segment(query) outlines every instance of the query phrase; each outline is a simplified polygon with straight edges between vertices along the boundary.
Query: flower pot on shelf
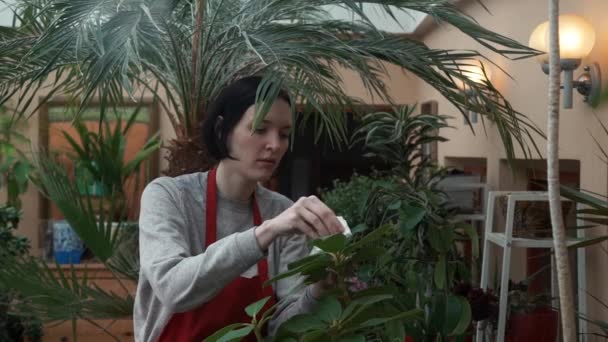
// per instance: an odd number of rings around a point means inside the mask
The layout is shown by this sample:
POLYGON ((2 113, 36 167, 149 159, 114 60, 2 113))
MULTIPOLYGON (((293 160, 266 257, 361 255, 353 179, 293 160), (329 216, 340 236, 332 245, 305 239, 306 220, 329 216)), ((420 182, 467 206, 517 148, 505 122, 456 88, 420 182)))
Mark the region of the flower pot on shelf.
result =
POLYGON ((558 312, 548 308, 539 308, 532 312, 520 313, 513 313, 510 315, 506 337, 506 341, 511 342, 555 342, 557 337, 558 321, 558 312))
POLYGON ((64 220, 52 221, 53 239, 53 252, 55 260, 59 264, 79 264, 81 256, 84 251, 84 246, 82 241, 76 232, 72 228, 67 221, 64 220))

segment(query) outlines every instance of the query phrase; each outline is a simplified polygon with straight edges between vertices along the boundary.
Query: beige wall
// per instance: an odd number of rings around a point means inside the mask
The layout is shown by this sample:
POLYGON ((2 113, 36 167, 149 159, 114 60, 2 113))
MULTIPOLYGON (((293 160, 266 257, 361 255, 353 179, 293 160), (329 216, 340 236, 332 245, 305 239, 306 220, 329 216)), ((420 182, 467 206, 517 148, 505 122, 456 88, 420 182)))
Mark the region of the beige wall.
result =
MULTIPOLYGON (((433 48, 478 49, 512 76, 513 80, 496 68, 492 67, 492 81, 516 109, 524 113, 544 131, 546 130, 547 78, 535 60, 511 61, 490 52, 455 29, 444 25, 430 30, 423 37, 424 42, 433 48)), ((606 165, 598 157, 598 151, 591 136, 596 137, 604 146, 608 146, 608 136, 602 132, 594 113, 604 122, 608 124, 608 104, 594 110, 582 102, 582 98, 575 92, 573 109, 562 110, 560 122, 560 158, 579 160, 581 165, 580 171, 581 187, 601 193, 606 195, 608 178, 606 165)), ((459 116, 450 123, 457 129, 447 129, 440 133, 451 140, 439 146, 439 160, 451 157, 472 157, 487 158, 487 176, 491 189, 498 189, 500 184, 515 183, 503 178, 510 176, 500 172, 500 159, 505 156, 496 130, 490 124, 485 135, 481 123, 474 125, 476 136, 465 125, 456 109, 439 96, 437 92, 419 81, 415 96, 421 101, 434 99, 439 101, 439 113, 459 116)), ((526 44, 531 31, 547 18, 547 1, 501 0, 483 0, 491 13, 486 12, 474 1, 467 2, 464 9, 484 26, 526 44)), ((561 13, 573 13, 584 17, 593 25, 597 35, 595 47, 590 55, 582 62, 598 62, 602 69, 602 79, 608 78, 608 23, 605 19, 608 12, 608 3, 604 0, 561 0, 561 13)), ((608 258, 600 248, 594 247, 587 250, 588 291, 604 300, 608 299, 608 277, 605 272, 608 258)), ((592 300, 588 302, 591 308, 590 312, 594 317, 606 319, 608 313, 592 300)), ((539 148, 544 152, 546 145, 543 140, 538 140, 539 148)), ((579 68, 575 73, 575 77, 582 72, 579 68)))

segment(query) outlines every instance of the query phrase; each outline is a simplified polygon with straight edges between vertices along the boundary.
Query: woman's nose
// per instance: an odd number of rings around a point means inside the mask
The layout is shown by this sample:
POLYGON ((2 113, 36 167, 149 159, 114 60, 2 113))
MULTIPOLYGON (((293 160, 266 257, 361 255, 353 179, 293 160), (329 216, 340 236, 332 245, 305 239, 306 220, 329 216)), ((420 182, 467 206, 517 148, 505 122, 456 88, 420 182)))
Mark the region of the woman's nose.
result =
POLYGON ((280 137, 279 133, 273 133, 275 132, 268 134, 266 142, 266 148, 267 148, 274 151, 279 149, 280 147, 280 137))

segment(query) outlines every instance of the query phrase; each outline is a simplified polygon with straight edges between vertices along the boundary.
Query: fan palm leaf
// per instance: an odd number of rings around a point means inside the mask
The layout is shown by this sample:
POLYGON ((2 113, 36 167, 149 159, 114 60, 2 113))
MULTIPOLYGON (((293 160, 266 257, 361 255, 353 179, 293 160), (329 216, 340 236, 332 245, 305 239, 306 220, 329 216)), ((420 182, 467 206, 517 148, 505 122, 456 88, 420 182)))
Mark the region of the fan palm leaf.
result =
POLYGON ((118 294, 104 289, 89 281, 85 272, 83 277, 79 277, 74 268, 62 269, 59 265, 51 266, 36 258, 26 256, 4 263, 0 278, 0 284, 6 289, 15 291, 20 294, 15 302, 9 303, 11 312, 21 315, 38 317, 46 322, 63 322, 70 321, 75 322, 76 319, 82 319, 97 324, 91 320, 128 318, 131 316, 134 299, 130 294, 118 294), (13 280, 19 278, 19 283, 13 280))
MULTIPOLYGON (((528 155, 533 151, 528 147, 533 134, 542 134, 536 127, 510 105, 490 83, 475 84, 463 75, 462 68, 483 55, 475 51, 432 49, 410 37, 381 31, 366 17, 362 5, 376 5, 391 18, 399 11, 414 10, 426 13, 438 21, 451 25, 489 49, 509 58, 521 58, 536 55, 535 51, 511 39, 485 29, 446 0, 339 1, 333 0, 248 0, 166 1, 132 0, 21 0, 15 9, 24 24, 20 27, 0 30, 0 103, 6 102, 17 94, 21 95, 17 115, 32 114, 32 98, 43 85, 49 94, 66 93, 79 98, 83 109, 95 95, 116 103, 142 87, 158 95, 179 137, 192 136, 209 103, 227 83, 239 77, 261 73, 268 79, 268 91, 260 93, 259 101, 270 101, 278 86, 285 86, 303 105, 302 115, 307 118, 314 113, 318 135, 328 133, 332 141, 342 142, 346 139, 343 107, 361 102, 345 93, 341 86, 342 78, 337 65, 358 75, 370 95, 392 102, 383 80, 388 74, 386 64, 394 64, 416 75, 435 88, 464 114, 468 108, 483 114, 495 124, 506 148, 507 156, 513 159, 517 145, 528 155), (329 14, 330 6, 338 6, 359 15, 359 20, 335 20, 329 14), (456 85, 456 79, 464 82, 479 94, 480 102, 473 103, 465 98, 456 85), (16 39, 21 39, 21 45, 15 50, 16 39)), ((264 110, 259 110, 258 120, 264 115, 264 110)))
POLYGON ((39 189, 50 201, 56 205, 79 236, 96 257, 105 263, 113 254, 114 250, 118 244, 118 229, 112 229, 111 220, 105 212, 101 201, 97 207, 93 202, 91 196, 87 194, 83 195, 79 192, 77 185, 72 181, 64 167, 56 160, 41 153, 34 162, 37 170, 36 174, 31 177, 39 189))

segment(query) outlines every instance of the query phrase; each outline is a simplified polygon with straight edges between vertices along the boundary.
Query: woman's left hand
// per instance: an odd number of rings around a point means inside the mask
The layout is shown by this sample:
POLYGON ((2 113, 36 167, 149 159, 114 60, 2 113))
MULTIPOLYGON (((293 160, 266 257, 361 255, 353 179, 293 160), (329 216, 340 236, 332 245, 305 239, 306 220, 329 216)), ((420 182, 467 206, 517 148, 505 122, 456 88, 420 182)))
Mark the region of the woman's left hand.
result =
POLYGON ((325 278, 313 284, 312 285, 311 293, 313 297, 317 300, 324 296, 325 293, 335 288, 337 283, 336 274, 330 272, 325 278))

